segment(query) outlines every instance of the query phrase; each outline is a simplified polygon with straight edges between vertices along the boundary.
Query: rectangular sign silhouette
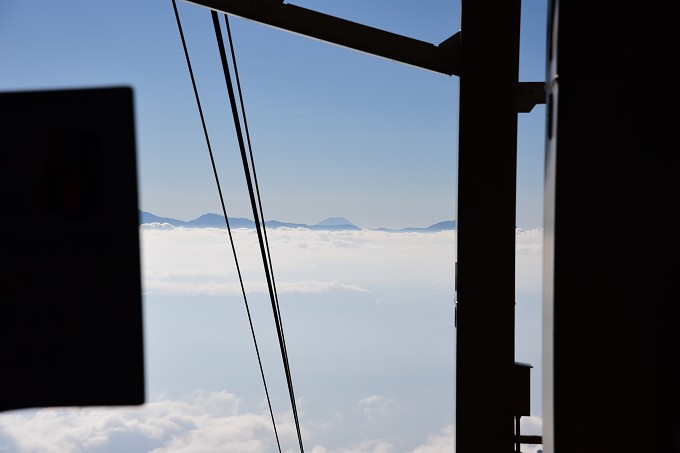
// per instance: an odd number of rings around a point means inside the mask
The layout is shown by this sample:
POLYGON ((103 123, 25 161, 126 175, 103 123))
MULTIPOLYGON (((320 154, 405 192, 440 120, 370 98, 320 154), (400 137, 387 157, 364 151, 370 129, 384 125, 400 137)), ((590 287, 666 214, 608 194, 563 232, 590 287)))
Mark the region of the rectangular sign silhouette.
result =
POLYGON ((135 133, 132 89, 127 87, 4 92, 0 94, 0 294, 0 411, 20 408, 66 406, 136 405, 144 402, 143 332, 135 133))

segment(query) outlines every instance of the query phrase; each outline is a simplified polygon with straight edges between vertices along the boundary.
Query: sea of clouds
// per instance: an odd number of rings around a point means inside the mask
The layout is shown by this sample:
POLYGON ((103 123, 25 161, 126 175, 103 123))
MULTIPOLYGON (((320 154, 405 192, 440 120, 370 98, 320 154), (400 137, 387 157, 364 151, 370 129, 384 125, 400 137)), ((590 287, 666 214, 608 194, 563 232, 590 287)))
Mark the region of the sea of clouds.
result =
MULTIPOLYGON (((424 233, 397 233, 374 231, 316 231, 300 229, 272 229, 267 231, 275 284, 279 296, 295 384, 305 450, 314 453, 428 453, 453 452, 454 440, 455 329, 453 325, 455 231, 424 233)), ((295 426, 280 375, 280 360, 271 329, 267 329, 268 289, 255 229, 224 230, 174 228, 168 225, 150 224, 140 228, 145 316, 148 402, 140 407, 28 409, 0 414, 0 453, 92 453, 149 452, 153 453, 278 452, 243 307, 243 290, 250 302, 273 395, 274 414, 283 452, 299 451, 295 426), (239 264, 237 269, 231 244, 232 239, 239 264)), ((517 229, 517 361, 534 361, 534 380, 540 379, 540 299, 542 231, 517 229)), ((541 434, 541 414, 521 419, 523 434, 541 434)), ((535 453, 541 446, 523 446, 524 452, 535 453)))
MULTIPOLYGON (((105 453, 138 452, 161 453, 199 453, 222 452, 255 453, 278 451, 269 413, 239 412, 239 399, 234 395, 224 391, 207 394, 198 391, 190 398, 179 400, 163 400, 147 403, 141 408, 73 408, 21 411, 0 416, 0 452, 48 453, 73 453, 88 452, 105 453)), ((316 443, 306 444, 305 450, 316 453, 451 453, 455 442, 455 428, 452 423, 438 431, 427 435, 422 444, 406 451, 392 444, 389 439, 369 439, 335 448, 329 448, 316 443)), ((278 413, 277 432, 285 453, 298 451, 296 431, 292 418, 278 413)), ((523 432, 541 432, 541 419, 536 417, 527 417, 522 420, 523 432)), ((303 435, 309 437, 317 427, 303 425, 303 435)), ((523 446, 523 452, 535 453, 539 446, 523 446)))

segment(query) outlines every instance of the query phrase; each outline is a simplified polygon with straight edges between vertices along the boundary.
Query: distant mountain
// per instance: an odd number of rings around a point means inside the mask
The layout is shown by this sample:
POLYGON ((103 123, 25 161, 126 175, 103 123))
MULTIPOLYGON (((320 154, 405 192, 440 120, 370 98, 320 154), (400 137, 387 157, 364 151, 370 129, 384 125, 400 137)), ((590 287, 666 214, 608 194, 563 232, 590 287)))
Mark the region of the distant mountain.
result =
POLYGON ((270 221, 265 221, 265 225, 266 227, 275 228, 283 227, 290 228, 310 228, 308 225, 304 224, 290 223, 282 222, 274 220, 268 220, 270 221))
POLYGON ((360 228, 345 218, 343 217, 330 217, 314 225, 307 227, 314 230, 334 231, 357 230, 362 230, 360 228))
MULTIPOLYGON (((191 221, 185 222, 184 226, 192 228, 226 228, 227 226, 224 216, 213 213, 207 213, 191 221)), ((232 228, 254 228, 255 224, 252 220, 245 218, 233 218, 229 217, 229 226, 232 228)))
POLYGON ((400 229, 392 229, 382 228, 376 229, 380 231, 391 232, 436 232, 448 230, 453 230, 457 227, 455 221, 443 221, 424 228, 416 227, 408 227, 400 229))
POLYGON ((343 217, 331 217, 329 218, 316 224, 315 226, 341 226, 348 225, 356 227, 353 223, 343 217))
POLYGON ((318 225, 313 225, 308 227, 308 228, 313 230, 334 231, 358 230, 362 229, 352 224, 332 225, 322 225, 316 224, 318 225))
POLYGON ((430 226, 425 228, 405 228, 398 231, 404 232, 434 232, 455 229, 455 221, 443 221, 430 226))
MULTIPOLYGON (((168 224, 174 227, 199 228, 227 228, 224 216, 214 213, 208 213, 189 221, 184 221, 167 217, 162 217, 146 212, 139 210, 139 224, 168 224)), ((275 220, 270 220, 265 222, 266 228, 300 228, 312 230, 333 231, 345 231, 360 230, 362 229, 343 217, 331 217, 314 225, 282 222, 275 220)), ((445 221, 423 228, 414 228, 410 227, 396 230, 392 229, 382 228, 375 229, 376 231, 397 232, 434 232, 455 229, 455 221, 445 221)), ((255 228, 255 221, 245 218, 229 217, 229 228, 255 228)))
POLYGON ((166 223, 170 224, 174 226, 183 226, 187 223, 180 220, 169 218, 156 216, 156 215, 146 212, 139 210, 139 221, 140 225, 142 224, 159 223, 166 223))

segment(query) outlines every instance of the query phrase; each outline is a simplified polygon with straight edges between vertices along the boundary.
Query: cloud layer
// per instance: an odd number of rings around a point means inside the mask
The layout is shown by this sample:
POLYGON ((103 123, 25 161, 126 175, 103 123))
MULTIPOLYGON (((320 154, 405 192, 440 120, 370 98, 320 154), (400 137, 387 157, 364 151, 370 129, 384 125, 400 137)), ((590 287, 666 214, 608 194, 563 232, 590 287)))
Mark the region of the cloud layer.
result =
MULTIPOLYGON (((6 453, 206 453, 223 451, 245 453, 261 453, 278 451, 269 413, 240 413, 238 397, 230 393, 223 391, 209 394, 197 392, 183 400, 161 400, 138 407, 117 408, 49 409, 16 412, 0 416, 0 451, 6 453)), ((329 446, 314 442, 314 427, 305 426, 303 430, 306 448, 313 453, 399 453, 403 452, 388 439, 370 439, 339 446, 329 446)), ((455 443, 455 429, 453 423, 427 435, 420 444, 405 453, 451 453, 455 443)), ((297 452, 297 436, 291 417, 276 413, 278 434, 283 452, 297 452)), ((541 420, 536 417, 525 417, 521 427, 525 433, 541 433, 541 420)), ((384 398, 372 396, 358 403, 361 406, 385 403, 384 398)), ((535 453, 541 446, 526 446, 522 450, 528 453, 535 453)))
MULTIPOLYGON (((164 400, 148 403, 138 408, 45 409, 37 411, 26 411, 0 416, 0 451, 10 453, 68 453, 91 452, 107 453, 134 452, 165 453, 200 453, 226 451, 250 453, 272 451, 275 446, 275 439, 270 418, 265 414, 239 413, 236 395, 223 391, 210 394, 199 392, 184 400, 164 400)), ((290 441, 294 431, 291 425, 284 421, 278 428, 279 434, 284 441, 290 441)))
MULTIPOLYGON (((280 295, 306 450, 316 453, 448 453, 454 449, 453 402, 455 331, 453 324, 455 232, 419 233, 393 233, 370 231, 322 231, 278 229, 268 231, 277 288, 280 295)), ((239 281, 227 230, 174 228, 166 226, 141 228, 145 322, 146 362, 150 402, 140 407, 26 410, 0 414, 0 453, 144 453, 277 452, 276 442, 253 355, 252 339, 246 325, 239 281)), ((282 378, 276 340, 267 328, 271 316, 266 298, 267 288, 255 231, 242 229, 232 231, 246 292, 254 297, 253 310, 283 451, 297 451, 297 438, 282 378)), ((517 293, 539 295, 542 235, 541 230, 517 230, 517 293)), ((522 310, 536 310, 521 297, 518 303, 518 355, 536 366, 532 386, 541 372, 536 353, 523 343, 536 345, 536 332, 529 332, 541 316, 525 315, 522 310)), ((523 433, 541 433, 539 417, 523 418, 523 433)), ((535 452, 540 446, 525 446, 522 451, 535 452)))
MULTIPOLYGON (((455 231, 446 231, 431 233, 391 233, 367 230, 355 231, 315 231, 300 229, 270 229, 267 234, 274 272, 274 279, 278 293, 321 293, 338 289, 373 293, 378 297, 394 297, 398 294, 413 295, 414 290, 454 294, 453 279, 455 256, 455 231)), ((141 230, 144 266, 144 288, 147 293, 171 295, 239 295, 242 291, 228 233, 223 229, 196 229, 174 228, 145 227, 141 230)), ((268 291, 256 232, 251 229, 236 229, 231 232, 246 293, 264 293, 268 291)), ((539 293, 542 240, 542 230, 517 230, 517 291, 539 293)))

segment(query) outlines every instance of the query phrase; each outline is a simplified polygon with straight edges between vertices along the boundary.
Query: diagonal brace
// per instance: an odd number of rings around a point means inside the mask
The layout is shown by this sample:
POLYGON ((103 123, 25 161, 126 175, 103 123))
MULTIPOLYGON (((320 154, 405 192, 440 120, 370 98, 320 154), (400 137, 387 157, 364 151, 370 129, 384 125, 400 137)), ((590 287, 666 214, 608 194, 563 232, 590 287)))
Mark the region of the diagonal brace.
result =
POLYGON ((220 12, 259 22, 270 26, 324 41, 341 46, 446 75, 460 75, 460 32, 456 33, 438 45, 403 36, 290 4, 286 4, 281 0, 184 0, 220 12))

